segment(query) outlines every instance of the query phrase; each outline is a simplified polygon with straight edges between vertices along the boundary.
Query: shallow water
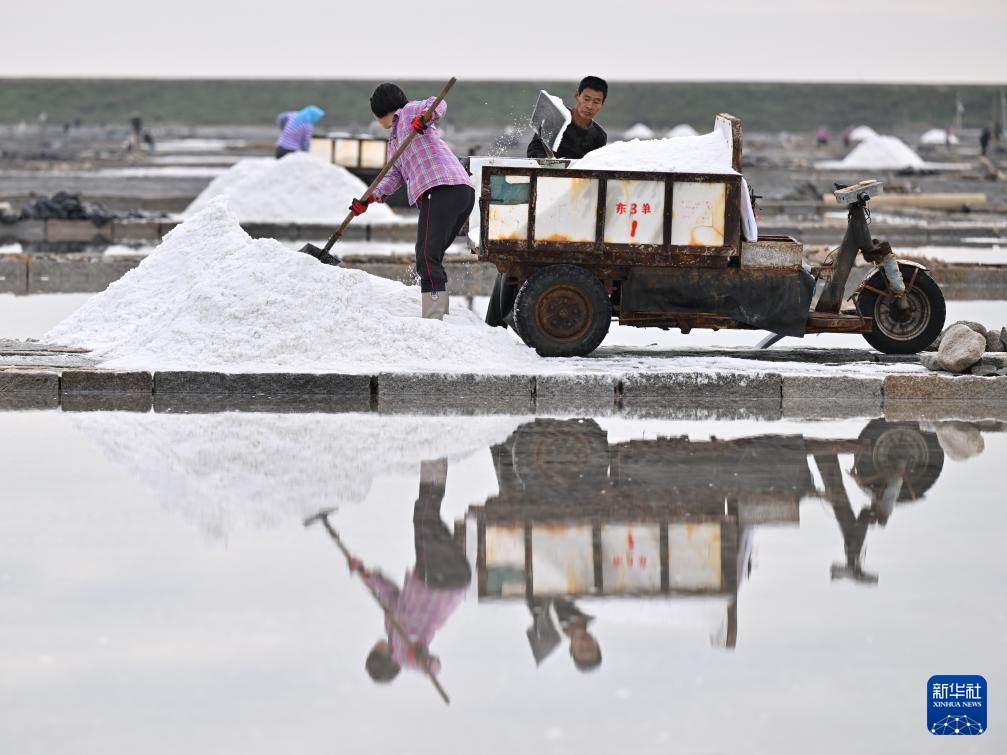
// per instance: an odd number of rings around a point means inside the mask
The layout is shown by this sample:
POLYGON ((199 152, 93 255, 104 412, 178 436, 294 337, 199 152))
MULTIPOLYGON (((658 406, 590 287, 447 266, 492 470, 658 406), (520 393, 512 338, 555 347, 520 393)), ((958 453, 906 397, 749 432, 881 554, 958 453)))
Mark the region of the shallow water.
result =
MULTIPOLYGON (((750 753, 943 752, 948 746, 926 732, 926 681, 933 674, 982 674, 996 691, 1004 680, 1007 618, 998 598, 1004 579, 1002 470, 1007 444, 1004 422, 892 422, 870 418, 830 421, 679 420, 666 418, 227 413, 211 414, 0 412, 0 522, 0 751, 24 753, 313 752, 741 752, 750 753), (414 515, 418 496, 435 508, 443 484, 440 518, 473 572, 463 601, 429 643, 451 703, 445 707, 424 675, 407 667, 389 684, 373 683, 363 661, 383 630, 382 614, 322 528, 301 523, 320 508, 337 507, 330 521, 352 552, 398 585, 416 562, 414 515), (570 601, 583 614, 603 660, 591 671, 578 671, 559 617, 571 613, 570 601)), ((996 752, 1005 748, 994 691, 990 731, 955 751, 996 752)), ((566 626, 582 640, 584 626, 566 626)))

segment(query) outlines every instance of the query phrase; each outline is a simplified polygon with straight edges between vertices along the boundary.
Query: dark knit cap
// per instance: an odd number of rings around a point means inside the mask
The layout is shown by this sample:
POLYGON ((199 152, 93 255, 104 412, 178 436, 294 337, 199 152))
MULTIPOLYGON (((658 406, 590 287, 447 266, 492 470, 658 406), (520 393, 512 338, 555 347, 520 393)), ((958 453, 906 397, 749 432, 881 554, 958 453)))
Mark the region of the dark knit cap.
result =
POLYGON ((400 87, 392 83, 383 83, 378 86, 371 95, 370 102, 371 108, 373 113, 376 117, 380 118, 401 108, 408 102, 406 96, 400 87))

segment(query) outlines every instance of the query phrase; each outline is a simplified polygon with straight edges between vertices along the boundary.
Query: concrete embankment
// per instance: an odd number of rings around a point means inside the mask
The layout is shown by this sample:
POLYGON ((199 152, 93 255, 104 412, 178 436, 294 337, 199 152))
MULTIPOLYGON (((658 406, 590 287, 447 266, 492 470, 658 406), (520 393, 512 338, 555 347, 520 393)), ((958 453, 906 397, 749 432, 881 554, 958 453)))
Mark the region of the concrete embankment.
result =
POLYGON ((512 375, 385 373, 369 375, 303 373, 227 373, 212 371, 128 371, 27 366, 0 368, 0 409, 37 409, 155 411, 167 412, 244 410, 263 411, 402 411, 518 413, 635 413, 659 416, 750 416, 768 419, 785 416, 816 417, 875 416, 881 413, 910 416, 1007 417, 1007 377, 951 376, 913 372, 866 376, 819 374, 812 375, 761 371, 702 373, 683 372, 579 375, 574 374, 512 375))

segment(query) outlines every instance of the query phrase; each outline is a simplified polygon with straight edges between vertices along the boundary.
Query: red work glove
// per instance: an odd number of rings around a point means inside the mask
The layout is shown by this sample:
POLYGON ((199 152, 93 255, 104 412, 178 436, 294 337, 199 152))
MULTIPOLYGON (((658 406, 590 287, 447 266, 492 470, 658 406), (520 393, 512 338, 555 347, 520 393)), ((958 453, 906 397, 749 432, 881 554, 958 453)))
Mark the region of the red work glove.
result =
POLYGON ((412 121, 411 124, 412 129, 419 134, 424 134, 427 127, 427 124, 422 116, 415 116, 412 121))
POLYGON ((359 216, 367 211, 368 205, 373 201, 371 198, 365 199, 367 200, 354 198, 351 203, 349 209, 353 214, 355 216, 359 216))

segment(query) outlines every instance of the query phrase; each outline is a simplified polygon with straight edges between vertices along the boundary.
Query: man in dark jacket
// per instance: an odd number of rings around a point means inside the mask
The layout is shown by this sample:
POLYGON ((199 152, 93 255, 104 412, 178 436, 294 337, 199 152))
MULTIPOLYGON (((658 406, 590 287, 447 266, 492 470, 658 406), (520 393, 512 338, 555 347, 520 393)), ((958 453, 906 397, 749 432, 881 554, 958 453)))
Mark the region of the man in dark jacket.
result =
MULTIPOLYGON (((571 112, 572 121, 567 127, 555 154, 556 158, 578 159, 607 143, 607 133, 593 120, 604 106, 607 96, 608 86, 605 80, 595 76, 586 76, 580 83, 576 93, 574 106, 571 112)), ((527 157, 544 158, 548 156, 545 146, 537 133, 527 147, 527 157)))

